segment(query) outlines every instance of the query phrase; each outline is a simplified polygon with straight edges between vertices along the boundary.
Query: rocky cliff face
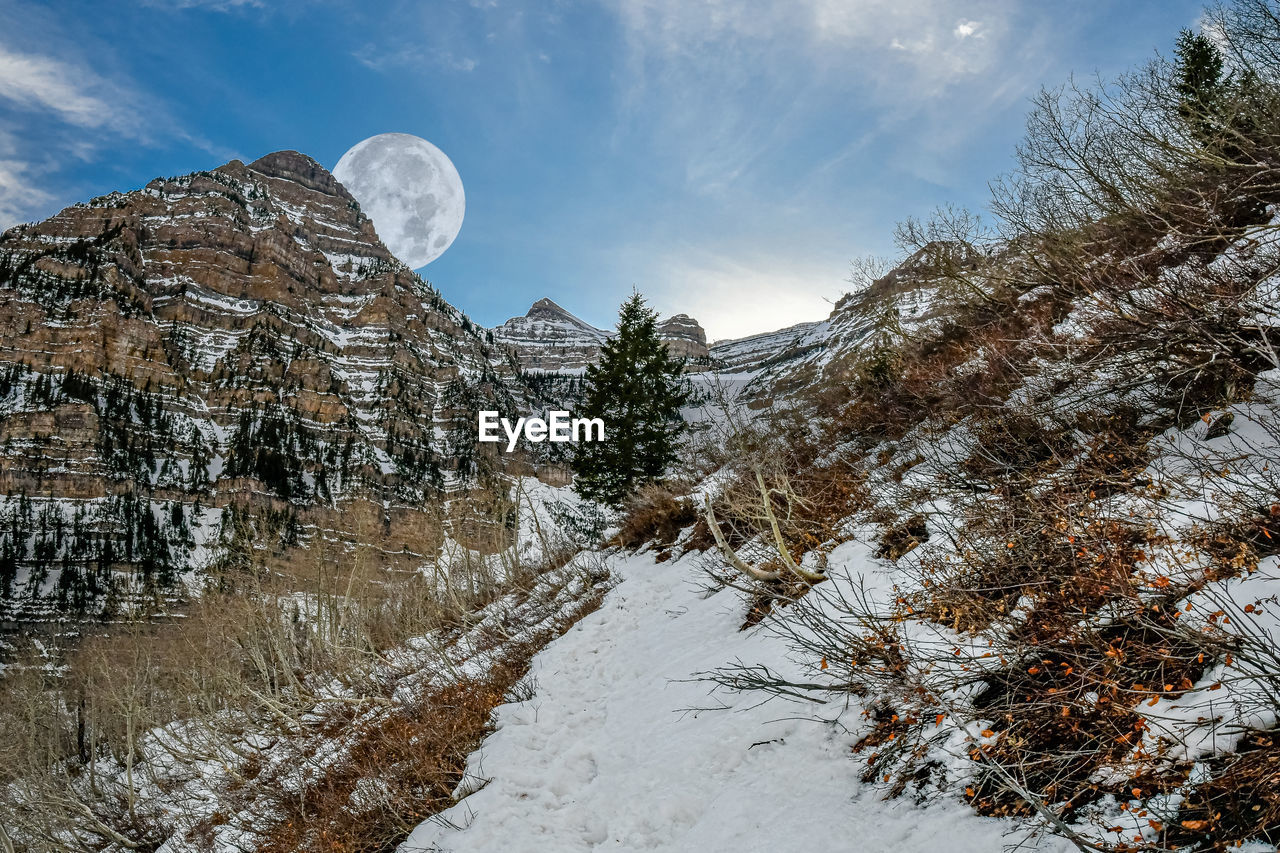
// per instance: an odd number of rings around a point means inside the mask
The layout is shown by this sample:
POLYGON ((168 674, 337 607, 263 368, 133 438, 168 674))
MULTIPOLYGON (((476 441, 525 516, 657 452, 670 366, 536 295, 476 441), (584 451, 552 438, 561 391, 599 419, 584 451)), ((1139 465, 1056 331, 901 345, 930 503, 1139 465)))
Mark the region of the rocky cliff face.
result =
POLYGON ((246 166, 236 160, 212 171, 153 181, 143 189, 71 207, 43 223, 12 228, 0 238, 0 606, 8 615, 110 606, 121 589, 164 590, 185 573, 214 561, 240 532, 286 544, 319 529, 341 535, 357 515, 352 500, 378 507, 365 520, 379 528, 387 550, 412 560, 429 542, 420 506, 474 469, 474 409, 517 407, 524 392, 509 354, 390 254, 352 196, 322 166, 296 152, 276 152, 246 166))
MULTIPOLYGON (((593 326, 570 313, 548 298, 536 301, 525 316, 512 318, 492 330, 494 339, 512 349, 523 370, 548 374, 578 374, 599 358, 601 345, 614 333, 593 326)), ((657 330, 675 356, 689 358, 693 367, 701 367, 708 357, 705 332, 697 321, 682 313, 659 322, 657 330)))
POLYGON ((665 340, 672 355, 704 365, 709 357, 705 331, 697 321, 685 314, 678 314, 659 323, 658 330, 661 337, 665 340))

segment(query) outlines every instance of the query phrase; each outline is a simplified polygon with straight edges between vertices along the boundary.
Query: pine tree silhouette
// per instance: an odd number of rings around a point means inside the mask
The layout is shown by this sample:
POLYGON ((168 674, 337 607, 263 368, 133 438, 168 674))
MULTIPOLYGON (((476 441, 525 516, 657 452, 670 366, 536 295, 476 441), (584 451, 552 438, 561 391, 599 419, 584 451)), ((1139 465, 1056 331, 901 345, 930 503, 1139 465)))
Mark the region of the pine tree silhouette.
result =
POLYGON ((1175 48, 1177 78, 1175 87, 1180 99, 1178 111, 1201 144, 1211 147, 1220 141, 1222 134, 1222 111, 1228 83, 1224 78, 1224 59, 1215 44, 1205 34, 1182 30, 1175 48))

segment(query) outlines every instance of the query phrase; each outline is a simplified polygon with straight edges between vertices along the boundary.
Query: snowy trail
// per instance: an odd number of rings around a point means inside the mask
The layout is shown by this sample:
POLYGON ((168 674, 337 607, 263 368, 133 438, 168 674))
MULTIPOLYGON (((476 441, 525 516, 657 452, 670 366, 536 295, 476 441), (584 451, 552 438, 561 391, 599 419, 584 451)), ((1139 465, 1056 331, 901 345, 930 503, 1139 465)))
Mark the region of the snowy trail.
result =
MULTIPOLYGON (((401 852, 648 850, 675 851, 902 851, 997 851, 1022 836, 1005 837, 1012 824, 978 817, 956 800, 944 799, 924 809, 904 801, 884 802, 878 792, 860 783, 861 762, 849 752, 854 736, 808 718, 811 709, 721 692, 709 697, 707 683, 680 681, 738 658, 788 668, 780 642, 760 631, 738 632, 744 605, 731 590, 702 600, 691 582, 693 569, 677 560, 659 564, 643 556, 617 558, 613 568, 623 579, 600 607, 534 658, 535 697, 497 709, 497 730, 472 757, 470 772, 492 782, 442 816, 463 829, 423 823, 400 848, 401 852), (681 712, 724 703, 730 710, 681 712)), ((858 728, 857 708, 845 712, 845 725, 858 728)), ((1039 839, 1046 849, 1068 849, 1055 840, 1039 839)))

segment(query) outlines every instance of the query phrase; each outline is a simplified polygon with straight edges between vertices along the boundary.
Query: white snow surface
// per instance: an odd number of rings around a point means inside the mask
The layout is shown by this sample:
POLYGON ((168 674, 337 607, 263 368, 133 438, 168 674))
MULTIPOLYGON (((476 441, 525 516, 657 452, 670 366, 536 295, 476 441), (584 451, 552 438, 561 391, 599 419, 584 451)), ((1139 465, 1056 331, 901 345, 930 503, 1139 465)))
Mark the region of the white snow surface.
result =
MULTIPOLYGON (((882 788, 858 781, 865 764, 849 751, 865 725, 858 705, 793 706, 777 701, 760 705, 760 696, 717 692, 693 676, 739 659, 796 673, 782 641, 761 628, 739 632, 745 603, 730 589, 707 597, 697 586, 698 572, 686 559, 657 563, 648 555, 613 558, 611 568, 621 579, 601 606, 536 656, 531 667, 536 692, 531 699, 501 706, 494 717, 498 728, 472 757, 461 790, 479 790, 413 832, 399 851, 584 851, 588 850, 739 851, 996 851, 1024 839, 1018 824, 978 816, 957 799, 939 796, 925 808, 907 800, 884 801, 882 788)), ((1065 841, 1036 838, 1037 849, 1067 850, 1065 841)))

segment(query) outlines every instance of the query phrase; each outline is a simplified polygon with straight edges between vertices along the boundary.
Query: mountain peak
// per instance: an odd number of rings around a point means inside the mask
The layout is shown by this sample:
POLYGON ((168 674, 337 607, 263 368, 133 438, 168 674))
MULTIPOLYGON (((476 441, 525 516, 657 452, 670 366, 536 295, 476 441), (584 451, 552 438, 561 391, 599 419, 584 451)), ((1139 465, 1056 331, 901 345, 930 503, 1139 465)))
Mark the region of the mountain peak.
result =
MULTIPOLYGON (((492 330, 497 339, 515 350, 523 369, 547 372, 578 372, 599 358, 601 345, 614 333, 593 326, 572 314, 549 298, 536 300, 524 316, 512 318, 492 330)), ((658 333, 674 356, 689 358, 700 363, 709 357, 704 330, 696 321, 685 314, 677 314, 657 324, 658 333)))
POLYGON ((265 176, 292 181, 310 189, 330 195, 337 195, 349 200, 354 199, 349 193, 326 168, 309 156, 294 150, 282 150, 267 154, 249 164, 248 168, 265 176))
POLYGON ((492 330, 497 340, 515 349, 523 369, 548 372, 579 371, 598 358, 601 344, 609 338, 609 333, 595 327, 575 316, 547 297, 535 301, 524 316, 514 317, 492 330))
POLYGON ((602 340, 610 333, 593 326, 565 309, 549 298, 536 300, 523 318, 514 318, 507 323, 518 322, 535 325, 549 324, 559 327, 567 327, 575 329, 593 339, 602 340))
POLYGON ((576 317, 549 298, 543 298, 535 301, 525 316, 534 319, 569 319, 581 322, 576 317))
MULTIPOLYGON (((0 507, 17 494, 38 493, 69 532, 65 551, 46 557, 11 514, 0 516, 0 550, 31 570, 33 584, 0 570, 0 621, 46 617, 71 601, 54 581, 88 576, 102 566, 140 565, 162 589, 204 566, 202 554, 215 552, 221 510, 209 500, 214 493, 250 513, 264 510, 313 519, 352 542, 359 534, 347 514, 350 500, 383 502, 392 493, 407 506, 380 530, 412 569, 423 549, 421 534, 436 493, 471 476, 449 461, 454 440, 474 427, 442 392, 459 374, 492 378, 476 387, 478 406, 523 405, 527 392, 504 354, 494 352, 465 317, 394 259, 330 173, 306 155, 282 150, 252 162, 150 181, 144 188, 68 208, 48 220, 0 234, 0 377, 0 432, 21 429, 34 418, 59 441, 58 455, 27 456, 21 445, 0 447, 0 507), (147 527, 124 520, 146 516, 147 527)), ((92 613, 116 600, 115 579, 78 603, 92 613)), ((288 560, 283 547, 269 559, 288 560)))

